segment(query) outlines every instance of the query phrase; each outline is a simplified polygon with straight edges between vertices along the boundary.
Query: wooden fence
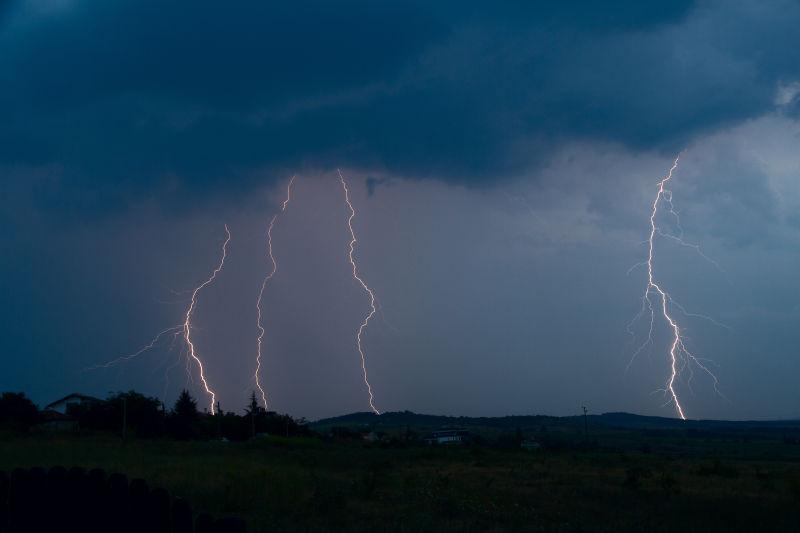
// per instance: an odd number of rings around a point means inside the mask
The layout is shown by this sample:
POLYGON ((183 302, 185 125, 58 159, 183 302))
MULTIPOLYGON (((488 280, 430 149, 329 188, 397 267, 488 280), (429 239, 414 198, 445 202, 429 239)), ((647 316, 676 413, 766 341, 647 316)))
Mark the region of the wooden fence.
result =
POLYGON ((109 475, 102 469, 85 470, 79 467, 68 469, 57 465, 48 471, 41 468, 16 469, 9 475, 0 470, 0 533, 43 532, 97 533, 104 532, 141 533, 246 533, 245 521, 233 518, 214 519, 207 514, 194 515, 188 503, 181 498, 173 497, 165 490, 157 488, 151 489, 143 479, 128 480, 124 474, 114 473, 109 475))

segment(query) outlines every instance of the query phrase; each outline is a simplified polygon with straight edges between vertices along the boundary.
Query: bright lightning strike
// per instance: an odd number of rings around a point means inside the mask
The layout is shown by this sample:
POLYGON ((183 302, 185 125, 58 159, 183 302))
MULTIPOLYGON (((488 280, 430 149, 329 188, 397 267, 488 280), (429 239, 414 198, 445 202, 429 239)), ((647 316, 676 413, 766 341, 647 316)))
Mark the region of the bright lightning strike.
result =
POLYGON ((262 344, 265 331, 262 322, 262 308, 261 306, 265 289, 268 283, 276 273, 278 266, 275 258, 273 254, 272 237, 272 231, 276 221, 280 214, 284 213, 291 198, 291 191, 295 176, 293 176, 289 181, 286 192, 286 198, 283 203, 280 212, 275 214, 270 221, 267 232, 268 248, 267 246, 268 256, 272 265, 272 269, 263 280, 259 293, 256 306, 257 308, 257 325, 259 332, 257 340, 257 346, 256 367, 254 375, 256 386, 260 393, 264 408, 268 409, 268 403, 266 394, 260 382, 260 374, 262 355, 262 344))
POLYGON ((351 238, 349 245, 349 258, 352 268, 352 274, 369 296, 370 302, 370 311, 365 317, 357 332, 357 345, 361 360, 363 374, 363 378, 367 388, 369 396, 369 405, 374 413, 380 415, 380 411, 375 407, 373 391, 368 379, 368 375, 366 367, 366 359, 362 344, 362 335, 370 320, 374 316, 377 311, 376 304, 376 299, 374 293, 358 274, 357 266, 354 257, 354 249, 357 241, 352 224, 355 215, 355 211, 349 197, 349 190, 346 182, 340 170, 336 169, 341 182, 345 197, 345 201, 350 211, 350 215, 348 219, 348 227, 350 232, 351 238))
POLYGON ((185 314, 185 320, 182 327, 183 335, 187 346, 188 356, 198 365, 200 378, 203 386, 206 392, 210 397, 210 413, 215 415, 216 393, 209 386, 205 376, 204 368, 201 359, 197 356, 194 344, 191 338, 191 332, 192 328, 191 321, 194 313, 199 292, 214 281, 219 273, 223 269, 225 260, 227 256, 227 247, 231 239, 231 234, 226 223, 225 227, 226 237, 222 247, 222 255, 219 264, 208 279, 194 289, 191 296, 191 302, 185 314))
POLYGON ((185 352, 182 350, 177 362, 166 369, 165 376, 165 398, 166 396, 166 388, 169 382, 169 371, 176 366, 185 353, 186 361, 187 380, 192 379, 190 364, 193 359, 198 364, 201 380, 206 391, 211 397, 211 413, 214 414, 216 395, 210 388, 205 377, 202 363, 195 351, 194 345, 191 339, 191 320, 196 306, 197 296, 200 290, 214 281, 218 273, 222 270, 227 254, 227 247, 231 238, 231 233, 225 224, 226 237, 222 249, 222 257, 218 266, 209 278, 196 288, 185 293, 191 293, 191 301, 185 315, 183 324, 170 327, 160 332, 148 343, 135 352, 117 358, 102 364, 98 364, 85 368, 84 371, 110 368, 129 361, 155 348, 168 333, 172 333, 172 341, 168 350, 170 353, 174 349, 176 340, 181 336, 186 345, 185 352))
POLYGON ((717 264, 706 256, 698 246, 684 241, 680 220, 673 204, 671 191, 666 188, 667 183, 671 181, 679 161, 679 155, 674 161, 668 173, 658 184, 657 194, 653 202, 650 218, 650 230, 647 242, 648 254, 646 261, 634 266, 646 266, 648 278, 646 289, 642 298, 642 307, 631 325, 649 310, 650 316, 649 330, 647 339, 634 353, 631 361, 649 345, 653 342, 653 331, 655 323, 655 305, 659 307, 664 319, 670 328, 672 336, 669 352, 670 373, 663 391, 668 397, 668 402, 673 404, 680 419, 686 420, 685 412, 676 389, 677 382, 683 370, 688 370, 690 385, 693 374, 692 364, 699 368, 711 377, 716 392, 721 395, 718 387, 719 383, 717 378, 705 364, 687 349, 682 329, 669 310, 673 306, 686 315, 710 319, 702 315, 693 315, 685 311, 656 280, 654 273, 654 252, 656 236, 668 238, 683 246, 692 248, 704 258, 719 268, 717 264), (662 201, 668 206, 667 210, 675 218, 679 234, 675 235, 664 231, 657 225, 658 209, 662 201), (655 296, 660 302, 655 304, 651 298, 655 296))

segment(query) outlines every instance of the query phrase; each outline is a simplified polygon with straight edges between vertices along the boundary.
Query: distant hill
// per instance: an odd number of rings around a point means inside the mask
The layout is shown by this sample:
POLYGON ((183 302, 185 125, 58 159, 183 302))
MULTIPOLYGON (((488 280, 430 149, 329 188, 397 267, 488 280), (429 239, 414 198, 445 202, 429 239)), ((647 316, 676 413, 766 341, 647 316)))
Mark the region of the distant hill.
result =
MULTIPOLYGON (((498 430, 546 426, 551 427, 583 427, 583 416, 556 417, 541 415, 523 415, 499 417, 461 417, 420 414, 408 411, 390 412, 379 415, 369 412, 361 412, 319 420, 309 424, 312 428, 320 430, 337 426, 354 428, 387 429, 407 427, 426 429, 453 426, 468 428, 488 428, 498 430)), ((800 428, 800 420, 752 421, 683 420, 672 418, 639 415, 621 412, 587 416, 590 426, 599 426, 618 429, 689 429, 706 430, 759 428, 763 429, 800 428)))

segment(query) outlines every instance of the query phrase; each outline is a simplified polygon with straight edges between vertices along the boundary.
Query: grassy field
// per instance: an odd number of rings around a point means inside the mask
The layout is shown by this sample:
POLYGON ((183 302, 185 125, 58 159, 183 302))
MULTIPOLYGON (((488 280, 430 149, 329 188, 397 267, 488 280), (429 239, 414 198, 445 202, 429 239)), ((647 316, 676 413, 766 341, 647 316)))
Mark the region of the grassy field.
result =
POLYGON ((355 442, 326 442, 315 439, 270 439, 245 443, 149 441, 122 442, 113 436, 68 437, 58 436, 3 437, 0 441, 0 469, 53 465, 97 467, 138 477, 188 499, 196 510, 205 510, 217 516, 236 515, 247 519, 251 531, 367 530, 412 531, 498 531, 515 530, 548 531, 800 531, 800 446, 775 439, 691 439, 679 432, 645 436, 637 432, 609 431, 598 436, 602 447, 591 450, 549 451, 500 450, 484 447, 383 447, 355 442))

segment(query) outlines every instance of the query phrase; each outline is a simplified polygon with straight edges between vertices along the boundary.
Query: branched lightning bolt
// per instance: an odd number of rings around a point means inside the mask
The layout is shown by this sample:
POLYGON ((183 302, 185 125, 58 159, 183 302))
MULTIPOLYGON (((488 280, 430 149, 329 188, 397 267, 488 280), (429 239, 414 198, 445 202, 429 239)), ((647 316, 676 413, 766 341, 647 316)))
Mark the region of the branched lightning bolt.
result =
POLYGON ((178 335, 183 327, 180 324, 166 329, 157 334, 150 342, 135 352, 130 354, 121 356, 105 363, 96 364, 85 368, 84 371, 89 371, 93 370, 110 368, 117 365, 135 358, 152 349, 157 345, 162 337, 168 333, 172 332, 178 335))
POLYGON ((231 239, 231 234, 226 223, 225 227, 226 237, 222 247, 222 256, 219 264, 208 279, 194 289, 191 296, 191 302, 185 314, 185 320, 182 327, 183 334, 187 347, 188 355, 198 365, 200 378, 206 393, 211 397, 210 408, 211 415, 215 414, 216 394, 209 386, 205 376, 204 368, 201 359, 197 356, 194 344, 191 338, 191 332, 192 328, 191 321, 196 306, 198 293, 204 288, 215 280, 217 275, 223 269, 225 260, 227 256, 227 247, 231 239))
POLYGON ((698 245, 688 243, 683 240, 683 232, 678 214, 675 210, 672 200, 672 193, 666 187, 678 165, 679 155, 674 161, 668 173, 658 184, 657 194, 653 202, 650 217, 650 232, 647 240, 648 250, 647 260, 634 266, 645 266, 647 270, 647 285, 642 300, 642 308, 628 327, 630 333, 634 322, 641 318, 649 309, 650 317, 648 336, 644 343, 635 351, 631 359, 631 363, 648 345, 652 344, 653 331, 655 323, 655 308, 651 296, 655 293, 660 302, 658 306, 672 333, 672 338, 669 351, 670 372, 663 391, 668 397, 667 405, 672 402, 680 419, 686 420, 685 412, 676 389, 676 382, 684 368, 689 372, 689 387, 693 376, 692 363, 710 376, 713 382, 715 391, 720 395, 718 379, 703 361, 687 349, 681 327, 670 312, 670 307, 674 306, 685 315, 703 318, 725 327, 709 317, 689 313, 668 294, 656 280, 654 273, 654 249, 656 236, 665 237, 675 241, 680 245, 692 248, 704 258, 719 268, 719 265, 704 254, 698 245), (669 211, 675 218, 679 234, 675 235, 662 231, 657 222, 659 204, 663 201, 667 205, 669 211))
POLYGON ((345 197, 345 201, 350 211, 350 215, 348 219, 348 227, 350 232, 351 238, 349 245, 349 258, 352 268, 352 272, 353 276, 367 293, 370 300, 370 311, 365 317, 357 332, 357 345, 361 360, 363 374, 363 378, 367 388, 369 396, 369 405, 374 413, 380 415, 380 411, 375 407, 373 391, 368 379, 368 375, 366 367, 366 359, 362 344, 362 335, 370 320, 377 312, 375 295, 370 288, 358 274, 357 266, 354 256, 354 249, 357 241, 352 224, 355 215, 355 211, 349 197, 349 190, 346 182, 340 170, 336 169, 341 182, 345 197))
POLYGON ((155 348, 166 334, 172 333, 172 339, 168 352, 172 352, 179 337, 185 342, 186 346, 181 352, 176 362, 167 368, 165 372, 165 383, 164 396, 166 397, 167 388, 169 383, 169 372, 180 362, 181 358, 186 357, 187 382, 192 379, 190 366, 192 359, 199 365, 201 379, 206 390, 212 397, 211 413, 214 414, 215 394, 208 386, 201 361, 196 355, 191 338, 191 319, 195 309, 197 296, 200 290, 212 282, 223 268, 227 253, 227 246, 231 238, 230 232, 226 224, 226 239, 222 248, 222 257, 219 265, 208 279, 204 283, 192 290, 180 292, 170 291, 176 294, 191 294, 191 302, 184 318, 184 323, 170 327, 160 332, 141 348, 135 352, 118 357, 105 363, 98 364, 85 368, 84 371, 110 368, 135 358, 155 348))
POLYGON ((267 396, 261 384, 259 375, 261 367, 262 353, 262 344, 265 331, 262 322, 262 308, 261 306, 264 292, 268 283, 276 273, 278 268, 276 260, 273 254, 272 239, 272 231, 275 223, 279 215, 285 212, 287 206, 291 198, 291 189, 296 176, 293 176, 289 181, 286 192, 286 198, 283 203, 280 212, 275 214, 270 221, 267 232, 268 248, 268 256, 272 264, 272 269, 263 280, 260 289, 256 305, 257 309, 257 325, 259 332, 257 340, 257 346, 256 367, 254 375, 256 386, 260 393, 265 410, 268 408, 267 396))

